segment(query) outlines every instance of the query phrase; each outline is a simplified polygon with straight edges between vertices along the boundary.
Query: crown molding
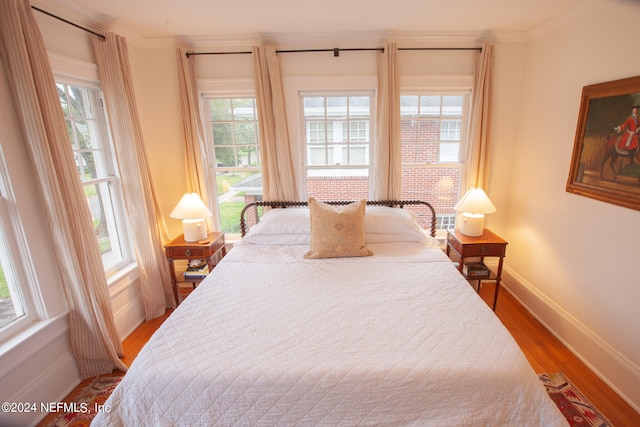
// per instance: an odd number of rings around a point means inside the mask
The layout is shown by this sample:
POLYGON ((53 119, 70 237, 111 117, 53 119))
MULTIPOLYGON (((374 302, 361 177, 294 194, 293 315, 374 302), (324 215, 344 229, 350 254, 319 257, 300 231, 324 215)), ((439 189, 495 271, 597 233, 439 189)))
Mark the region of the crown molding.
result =
POLYGON ((144 37, 119 24, 107 15, 97 14, 73 0, 57 0, 53 2, 46 0, 32 0, 33 5, 96 32, 112 31, 127 38, 128 42, 137 47, 151 49, 184 47, 192 49, 245 49, 258 44, 272 44, 284 49, 326 47, 377 47, 389 40, 403 46, 444 47, 470 47, 489 40, 498 43, 527 43, 553 33, 595 14, 607 6, 611 6, 611 2, 603 0, 584 0, 562 14, 547 21, 529 31, 504 32, 491 30, 463 32, 411 32, 378 30, 380 31, 308 33, 268 33, 234 34, 219 36, 170 36, 144 37))
MULTIPOLYGON (((338 47, 342 48, 355 47, 381 47, 386 41, 395 42, 400 46, 408 47, 412 46, 427 47, 474 47, 481 43, 489 41, 511 43, 521 43, 529 41, 527 33, 521 32, 495 32, 491 31, 473 32, 410 32, 388 31, 374 31, 370 32, 338 32, 316 33, 261 33, 240 35, 189 37, 183 37, 176 39, 178 44, 187 48, 201 50, 205 49, 226 50, 248 49, 258 44, 275 45, 282 49, 309 48, 325 48, 338 47)), ((148 47, 153 47, 150 39, 146 39, 148 47)), ((157 48, 162 41, 158 38, 155 43, 157 48)))

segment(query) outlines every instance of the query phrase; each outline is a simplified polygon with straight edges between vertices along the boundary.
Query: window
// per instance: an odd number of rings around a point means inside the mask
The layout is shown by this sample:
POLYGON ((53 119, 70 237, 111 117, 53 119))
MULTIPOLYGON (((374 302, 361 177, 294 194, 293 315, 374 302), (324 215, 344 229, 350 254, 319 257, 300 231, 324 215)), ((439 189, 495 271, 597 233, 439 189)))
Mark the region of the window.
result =
POLYGON ((93 223, 105 270, 109 276, 125 264, 131 262, 129 244, 126 237, 123 205, 120 180, 117 173, 113 151, 106 124, 105 114, 102 105, 101 93, 98 88, 58 82, 56 85, 64 113, 77 168, 91 212, 93 223))
POLYGON ((205 97, 205 104, 208 108, 207 115, 209 123, 209 152, 214 154, 214 161, 213 165, 217 198, 217 216, 221 230, 229 234, 238 234, 240 230, 239 220, 240 212, 246 203, 261 199, 262 195, 262 184, 260 167, 259 136, 258 121, 255 98, 246 96, 229 98, 205 97))
POLYGON ((24 242, 18 243, 18 236, 23 236, 21 220, 18 214, 3 157, 0 152, 0 340, 31 322, 29 299, 25 293, 29 293, 28 282, 25 275, 27 267, 23 261, 24 251, 19 249, 25 247, 24 242))
POLYGON ((323 200, 355 200, 368 197, 369 191, 369 180, 371 160, 371 133, 370 129, 372 97, 372 93, 360 93, 356 94, 301 94, 303 108, 305 153, 304 161, 306 194, 323 200))
POLYGON ((469 93, 416 94, 405 94, 401 96, 401 136, 403 169, 402 174, 402 198, 426 200, 433 204, 437 214, 437 228, 442 229, 452 229, 455 225, 455 212, 453 208, 459 196, 464 146, 466 134, 469 93))

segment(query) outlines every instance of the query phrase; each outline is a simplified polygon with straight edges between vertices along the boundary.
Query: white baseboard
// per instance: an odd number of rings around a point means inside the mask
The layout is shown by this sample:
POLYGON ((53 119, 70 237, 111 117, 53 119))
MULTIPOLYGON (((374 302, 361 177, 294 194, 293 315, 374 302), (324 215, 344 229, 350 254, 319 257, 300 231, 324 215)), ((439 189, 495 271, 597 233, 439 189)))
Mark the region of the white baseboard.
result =
POLYGON ((18 413, 4 413, 0 415, 0 425, 10 426, 15 425, 35 425, 48 415, 46 404, 60 402, 81 382, 76 362, 72 354, 69 352, 63 355, 50 365, 43 368, 41 365, 28 370, 34 373, 30 380, 5 401, 14 402, 29 403, 33 405, 30 411, 25 411, 18 413))
POLYGON ((623 399, 637 411, 640 412, 640 367, 634 363, 610 345, 604 338, 599 336, 537 289, 530 283, 516 272, 505 265, 503 272, 503 285, 525 308, 555 336, 623 399))

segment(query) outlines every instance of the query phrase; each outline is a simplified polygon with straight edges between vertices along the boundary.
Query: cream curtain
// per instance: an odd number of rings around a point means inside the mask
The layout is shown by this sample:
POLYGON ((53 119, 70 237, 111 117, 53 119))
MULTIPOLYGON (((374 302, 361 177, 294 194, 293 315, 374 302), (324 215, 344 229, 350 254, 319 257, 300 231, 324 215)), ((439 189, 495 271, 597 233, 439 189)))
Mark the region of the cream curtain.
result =
POLYGON ((258 109, 260 136, 260 151, 262 174, 263 194, 264 200, 271 200, 294 201, 298 200, 298 194, 287 124, 279 60, 274 46, 256 46, 253 50, 255 68, 256 100, 258 109))
POLYGON ((210 169, 206 162, 207 157, 205 139, 199 107, 194 57, 187 57, 185 48, 178 48, 178 73, 180 89, 181 108, 185 138, 185 156, 186 178, 188 192, 198 193, 203 201, 213 207, 212 192, 207 191, 208 186, 213 184, 213 178, 210 173, 210 169))
POLYGON ((397 60, 397 43, 387 43, 382 53, 378 57, 377 69, 378 73, 377 113, 377 130, 374 167, 374 199, 381 200, 396 200, 401 198, 401 181, 402 177, 400 123, 400 93, 397 60))
POLYGON ((489 165, 489 150, 490 146, 493 93, 494 53, 494 44, 484 43, 481 51, 477 55, 475 66, 472 106, 470 117, 470 131, 465 160, 465 169, 463 175, 463 193, 472 188, 484 188, 487 184, 487 173, 489 165))
POLYGON ((73 353, 77 361, 81 376, 85 378, 111 372, 115 369, 126 371, 126 367, 119 359, 123 352, 115 325, 103 266, 86 197, 79 178, 64 118, 43 40, 32 14, 29 0, 1 0, 0 5, 0 51, 12 91, 16 112, 37 176, 65 295, 69 306, 70 338, 73 353))
POLYGON ((126 42, 124 38, 113 33, 107 33, 105 41, 96 36, 91 36, 100 78, 102 84, 108 116, 122 183, 125 202, 137 257, 143 303, 147 320, 163 315, 166 307, 176 307, 171 285, 171 281, 167 262, 162 249, 164 243, 169 240, 167 230, 160 211, 148 164, 134 95, 126 42))

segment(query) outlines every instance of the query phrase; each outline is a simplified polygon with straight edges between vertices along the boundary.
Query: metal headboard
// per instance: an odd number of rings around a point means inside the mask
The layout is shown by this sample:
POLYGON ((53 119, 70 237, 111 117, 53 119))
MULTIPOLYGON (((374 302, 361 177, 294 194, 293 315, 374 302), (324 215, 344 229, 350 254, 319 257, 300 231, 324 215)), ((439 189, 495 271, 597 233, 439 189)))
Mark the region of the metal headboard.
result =
MULTIPOLYGON (((260 207, 280 208, 309 206, 307 201, 255 201, 247 204, 241 211, 240 218, 241 236, 244 237, 247 231, 246 212, 250 209, 260 207)), ((403 208, 408 205, 421 205, 426 207, 431 214, 429 231, 431 236, 435 238, 436 232, 436 214, 432 205, 428 202, 416 200, 393 200, 369 201, 365 202, 369 206, 385 206, 403 208)), ((344 205, 352 203, 354 201, 325 201, 325 203, 332 205, 344 205)))

